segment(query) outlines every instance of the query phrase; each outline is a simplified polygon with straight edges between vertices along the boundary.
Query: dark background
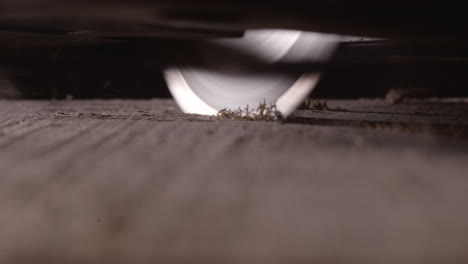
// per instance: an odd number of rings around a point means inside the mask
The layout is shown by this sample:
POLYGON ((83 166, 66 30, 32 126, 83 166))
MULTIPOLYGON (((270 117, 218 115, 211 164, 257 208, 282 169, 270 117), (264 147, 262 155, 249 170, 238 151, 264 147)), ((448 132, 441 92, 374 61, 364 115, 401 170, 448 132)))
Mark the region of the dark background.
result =
MULTIPOLYGON (((171 97, 162 75, 163 69, 171 65, 196 63, 197 54, 202 53, 203 45, 197 42, 181 40, 154 40, 130 39, 116 42, 58 46, 38 46, 18 45, 2 53, 2 87, 0 91, 0 97, 5 98, 47 99, 82 98, 131 98, 135 99, 156 98, 166 98, 171 97)), ((308 71, 323 70, 323 77, 312 94, 313 98, 369 98, 384 97, 392 90, 399 90, 410 96, 423 97, 461 97, 468 96, 468 82, 466 77, 468 61, 465 56, 466 50, 453 44, 433 46, 421 46, 390 41, 369 41, 361 42, 344 43, 339 48, 330 65, 303 65, 293 70, 308 71)), ((235 62, 233 58, 226 56, 224 63, 235 62)))

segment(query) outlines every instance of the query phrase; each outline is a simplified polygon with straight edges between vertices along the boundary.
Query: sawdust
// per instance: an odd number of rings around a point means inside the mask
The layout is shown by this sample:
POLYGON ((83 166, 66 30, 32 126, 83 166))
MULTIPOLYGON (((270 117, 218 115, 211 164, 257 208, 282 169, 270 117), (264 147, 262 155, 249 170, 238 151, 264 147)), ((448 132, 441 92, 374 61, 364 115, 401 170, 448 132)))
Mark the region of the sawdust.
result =
POLYGON ((305 109, 317 111, 331 111, 346 112, 348 111, 347 109, 336 107, 338 108, 330 108, 327 101, 321 102, 308 99, 308 100, 305 101, 304 106, 305 104, 305 109))
POLYGON ((234 110, 227 108, 221 110, 217 113, 217 117, 220 119, 238 120, 245 121, 264 121, 271 122, 284 120, 280 112, 277 108, 275 104, 267 105, 266 102, 261 102, 257 108, 250 108, 248 105, 243 109, 239 107, 238 109, 234 110))

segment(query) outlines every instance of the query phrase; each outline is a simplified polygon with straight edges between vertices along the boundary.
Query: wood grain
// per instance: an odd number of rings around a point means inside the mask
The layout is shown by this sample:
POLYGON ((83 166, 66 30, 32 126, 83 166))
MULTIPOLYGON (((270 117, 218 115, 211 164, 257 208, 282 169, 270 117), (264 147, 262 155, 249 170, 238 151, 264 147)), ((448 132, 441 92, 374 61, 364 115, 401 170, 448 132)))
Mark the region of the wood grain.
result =
POLYGON ((468 122, 466 103, 417 102, 393 105, 377 100, 328 102, 331 109, 339 107, 347 111, 321 111, 301 110, 287 123, 244 122, 181 114, 171 100, 123 101, 0 101, 0 263, 434 263, 467 263, 468 215, 467 205, 468 185, 467 142, 464 136, 468 122))

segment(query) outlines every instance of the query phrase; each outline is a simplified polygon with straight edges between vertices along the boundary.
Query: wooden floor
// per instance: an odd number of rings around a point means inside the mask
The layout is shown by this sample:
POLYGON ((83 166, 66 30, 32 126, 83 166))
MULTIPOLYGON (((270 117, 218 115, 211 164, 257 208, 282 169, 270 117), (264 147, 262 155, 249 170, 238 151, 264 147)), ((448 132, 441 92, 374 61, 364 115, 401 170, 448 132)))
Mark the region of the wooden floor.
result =
POLYGON ((0 263, 468 263, 468 102, 414 101, 396 105, 377 100, 329 101, 329 110, 301 110, 285 123, 235 121, 181 114, 171 100, 117 101, 0 101, 0 263))

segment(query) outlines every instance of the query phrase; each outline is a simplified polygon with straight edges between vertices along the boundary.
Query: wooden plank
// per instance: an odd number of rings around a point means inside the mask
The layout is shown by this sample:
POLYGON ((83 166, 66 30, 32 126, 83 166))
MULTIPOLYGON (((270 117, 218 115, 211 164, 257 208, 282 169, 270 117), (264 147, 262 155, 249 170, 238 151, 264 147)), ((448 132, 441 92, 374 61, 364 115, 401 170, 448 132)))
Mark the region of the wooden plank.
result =
POLYGON ((329 101, 329 111, 300 110, 287 123, 244 122, 181 114, 171 100, 125 101, 0 101, 0 263, 220 263, 400 263, 467 262, 468 212, 466 205, 468 188, 466 127, 468 123, 466 103, 416 102, 394 105, 379 100, 346 101, 329 101))

